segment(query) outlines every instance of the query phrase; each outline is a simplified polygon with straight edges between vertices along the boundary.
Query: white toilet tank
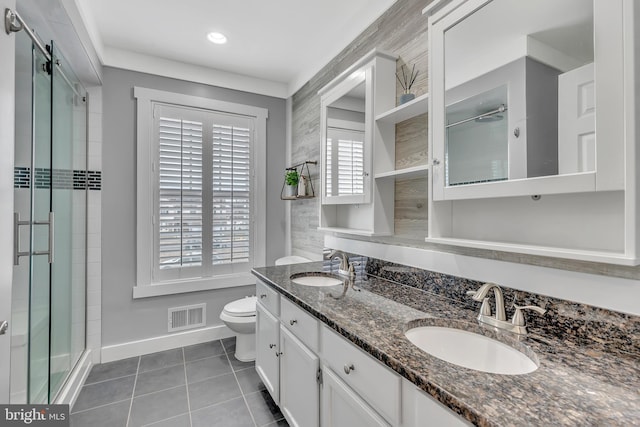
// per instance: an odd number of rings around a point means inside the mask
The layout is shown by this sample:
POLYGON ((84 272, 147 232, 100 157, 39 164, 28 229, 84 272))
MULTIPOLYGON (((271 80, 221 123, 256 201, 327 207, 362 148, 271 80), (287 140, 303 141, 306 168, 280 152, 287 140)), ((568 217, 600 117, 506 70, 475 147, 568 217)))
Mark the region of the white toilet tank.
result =
POLYGON ((282 265, 293 264, 310 262, 313 261, 309 259, 301 256, 297 256, 293 255, 295 256, 286 256, 275 260, 275 265, 277 266, 282 265))

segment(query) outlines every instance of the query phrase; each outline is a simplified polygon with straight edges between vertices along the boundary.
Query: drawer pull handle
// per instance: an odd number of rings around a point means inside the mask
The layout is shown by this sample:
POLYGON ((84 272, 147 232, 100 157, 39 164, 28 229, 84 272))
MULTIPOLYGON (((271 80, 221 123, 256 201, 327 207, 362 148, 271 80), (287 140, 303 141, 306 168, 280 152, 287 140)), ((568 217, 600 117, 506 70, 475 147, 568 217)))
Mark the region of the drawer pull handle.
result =
POLYGON ((277 345, 275 344, 269 344, 269 348, 271 349, 275 347, 277 345))
POLYGON ((289 321, 291 322, 289 322, 291 326, 292 326, 297 323, 297 320, 293 319, 291 320, 289 321))
POLYGON ((284 354, 282 352, 278 352, 276 351, 275 353, 276 357, 279 357, 284 354))
POLYGON ((350 365, 345 364, 344 366, 344 370, 345 374, 349 375, 351 371, 355 370, 355 368, 353 364, 348 364, 350 365))
POLYGON ((267 297, 267 294, 260 294, 260 298, 263 299, 267 297))

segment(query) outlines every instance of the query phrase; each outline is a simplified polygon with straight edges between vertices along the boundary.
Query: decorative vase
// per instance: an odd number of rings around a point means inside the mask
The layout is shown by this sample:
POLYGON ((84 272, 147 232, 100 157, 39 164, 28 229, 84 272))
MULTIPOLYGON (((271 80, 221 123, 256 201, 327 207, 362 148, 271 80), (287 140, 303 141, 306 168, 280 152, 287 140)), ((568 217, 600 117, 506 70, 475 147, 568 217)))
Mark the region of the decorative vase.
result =
POLYGON ((285 197, 292 198, 296 197, 296 196, 298 189, 298 185, 285 185, 285 197))
POLYGON ((415 94, 411 93, 405 93, 401 95, 400 100, 400 105, 401 105, 415 99, 415 94))
POLYGON ((303 197, 307 196, 307 177, 303 175, 301 175, 299 179, 298 185, 297 188, 297 196, 299 197, 303 197))

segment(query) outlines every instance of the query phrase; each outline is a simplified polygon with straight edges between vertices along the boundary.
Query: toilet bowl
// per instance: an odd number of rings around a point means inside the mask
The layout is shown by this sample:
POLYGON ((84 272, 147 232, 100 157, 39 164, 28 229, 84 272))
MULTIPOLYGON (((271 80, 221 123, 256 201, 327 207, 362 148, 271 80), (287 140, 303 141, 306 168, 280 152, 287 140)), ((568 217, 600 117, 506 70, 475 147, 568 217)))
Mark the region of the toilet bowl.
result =
MULTIPOLYGON (((239 361, 248 362, 255 360, 255 340, 256 318, 256 296, 252 296, 233 301, 225 305, 220 317, 227 327, 236 333, 236 345, 235 356, 239 361)), ((276 260, 274 265, 282 265, 309 262, 312 260, 299 256, 286 256, 276 260)))
POLYGON ((236 333, 236 343, 235 356, 239 361, 248 362, 255 360, 255 337, 256 315, 256 297, 252 296, 233 301, 225 305, 220 318, 230 329, 236 333))

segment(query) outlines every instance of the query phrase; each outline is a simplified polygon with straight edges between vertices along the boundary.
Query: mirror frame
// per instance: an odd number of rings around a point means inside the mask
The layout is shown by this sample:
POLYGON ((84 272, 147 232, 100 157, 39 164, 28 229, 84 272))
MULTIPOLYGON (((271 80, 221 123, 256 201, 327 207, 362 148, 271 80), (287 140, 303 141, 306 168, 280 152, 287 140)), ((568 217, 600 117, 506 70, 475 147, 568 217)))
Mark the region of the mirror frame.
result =
POLYGON ((624 0, 594 0, 594 54, 596 106, 596 171, 455 186, 445 186, 445 71, 444 56, 445 32, 493 0, 453 0, 429 17, 430 69, 429 148, 431 169, 432 196, 434 201, 453 200, 602 191, 624 190, 624 116, 619 114, 625 101, 623 69, 624 61, 622 13, 624 0))
POLYGON ((321 135, 321 203, 326 205, 333 204, 365 204, 371 202, 372 192, 371 180, 372 158, 373 145, 372 145, 374 121, 373 112, 373 64, 370 63, 351 72, 325 92, 321 93, 321 115, 320 119, 321 135), (365 103, 364 144, 364 193, 359 195, 347 195, 337 196, 327 194, 326 187, 326 156, 327 152, 326 148, 328 117, 327 110, 330 105, 364 82, 365 84, 365 103))

